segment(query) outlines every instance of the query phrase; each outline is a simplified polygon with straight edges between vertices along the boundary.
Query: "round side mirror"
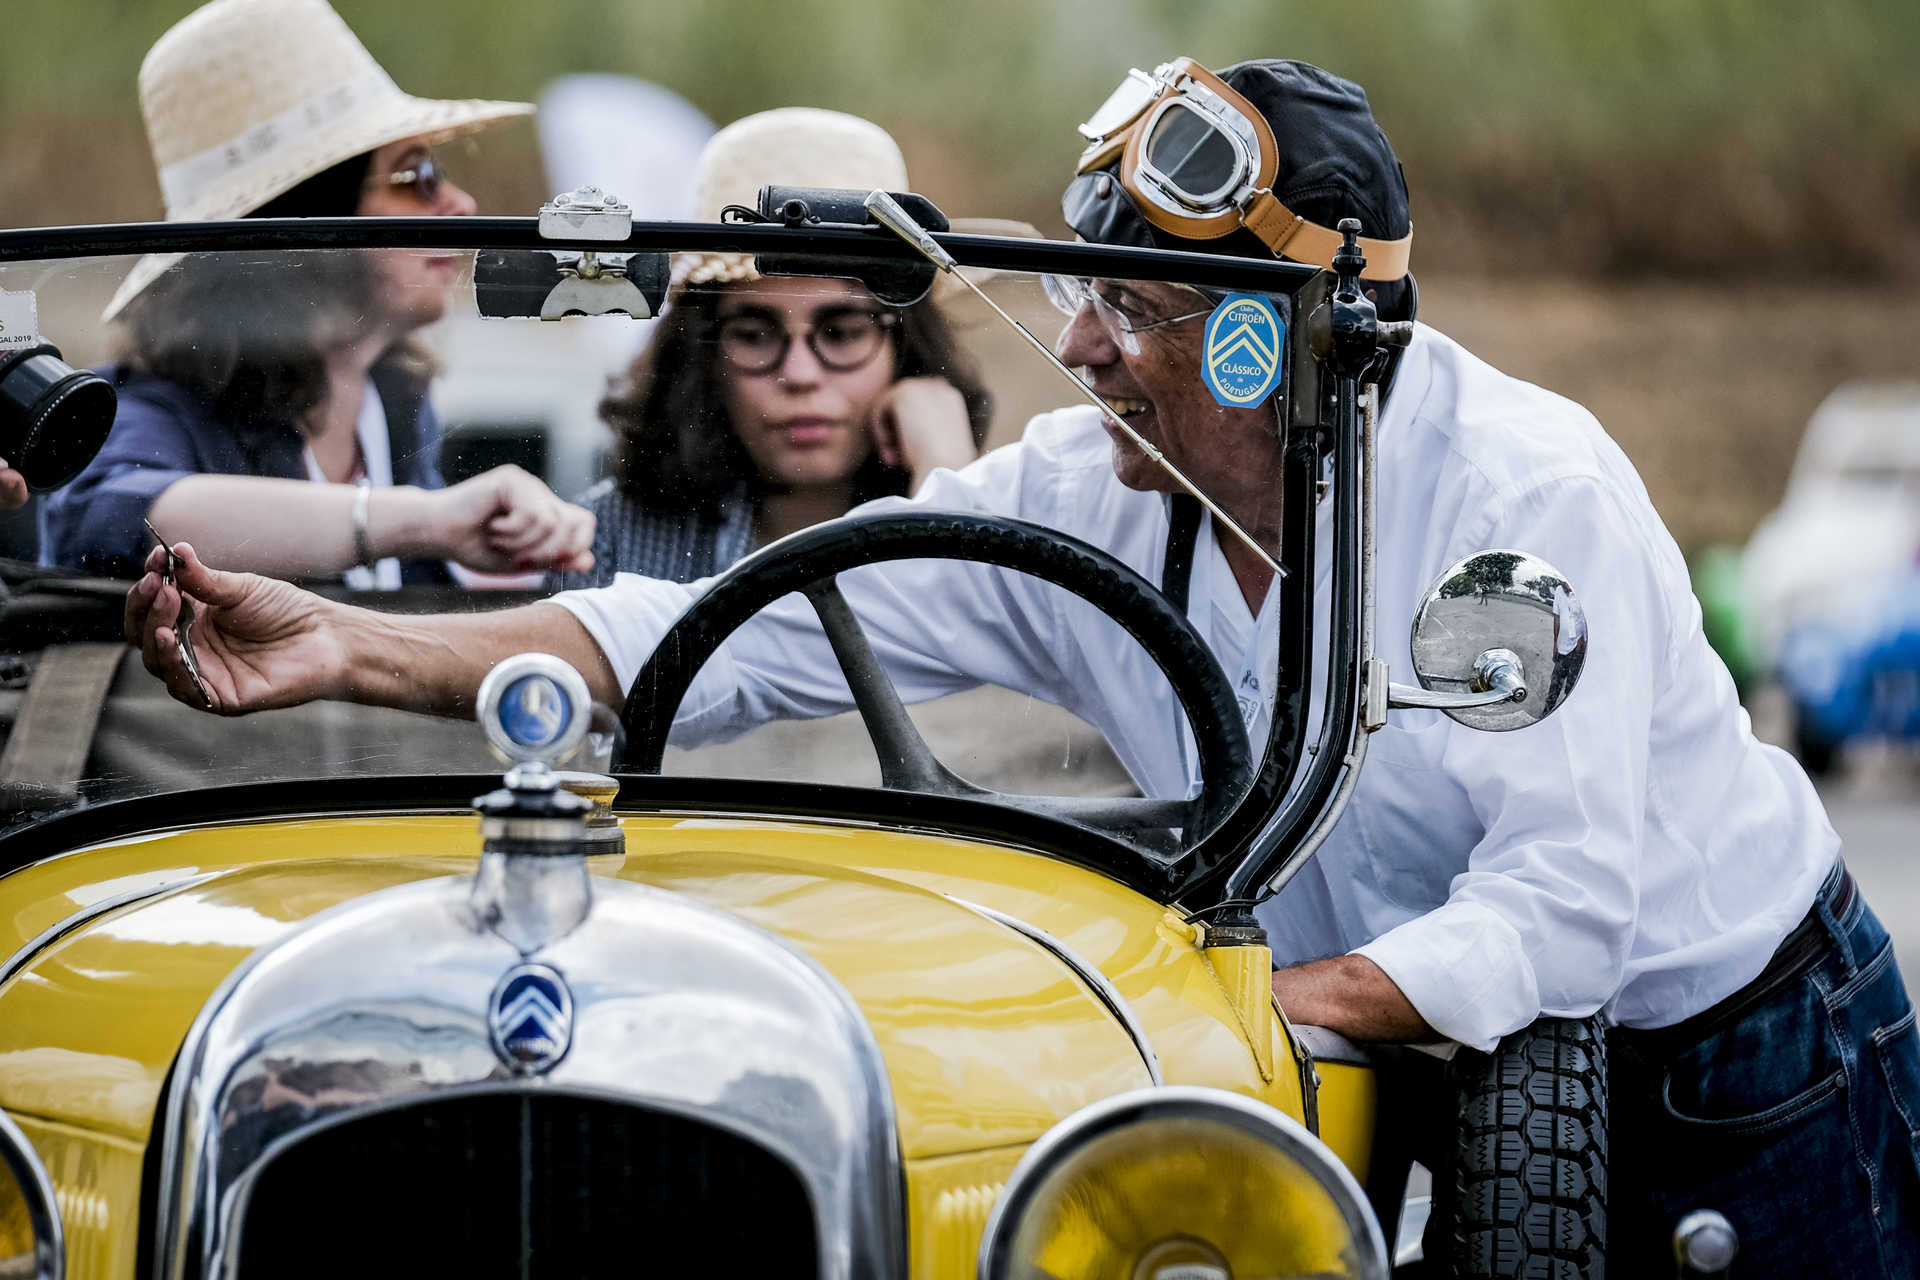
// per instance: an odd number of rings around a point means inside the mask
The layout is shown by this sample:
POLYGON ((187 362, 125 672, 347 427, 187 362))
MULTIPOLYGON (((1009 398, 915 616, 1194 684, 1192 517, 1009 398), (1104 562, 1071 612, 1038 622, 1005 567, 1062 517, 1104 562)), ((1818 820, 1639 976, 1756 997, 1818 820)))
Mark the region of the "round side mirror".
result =
POLYGON ((1559 706, 1571 692, 1583 668, 1588 639, 1585 615, 1565 577, 1542 559, 1517 550, 1489 550, 1468 557, 1445 572, 1424 599, 1414 618, 1411 643, 1414 671, 1422 687, 1450 697, 1416 705, 1434 705, 1468 727, 1492 731, 1514 730, 1539 722, 1559 706))

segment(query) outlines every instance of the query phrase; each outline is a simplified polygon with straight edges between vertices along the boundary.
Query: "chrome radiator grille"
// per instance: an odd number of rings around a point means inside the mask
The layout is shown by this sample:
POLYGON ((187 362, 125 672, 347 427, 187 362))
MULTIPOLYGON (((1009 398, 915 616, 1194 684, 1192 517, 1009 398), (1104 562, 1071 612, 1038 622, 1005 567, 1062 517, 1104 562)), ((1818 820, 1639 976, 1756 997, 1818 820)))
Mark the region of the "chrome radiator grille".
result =
POLYGON ((726 1130, 673 1114, 554 1093, 497 1093, 461 1096, 378 1112, 312 1133, 274 1157, 260 1173, 240 1226, 239 1275, 274 1277, 461 1274, 467 1276, 570 1277, 684 1273, 814 1276, 817 1252, 811 1207, 801 1181, 783 1159, 726 1130))

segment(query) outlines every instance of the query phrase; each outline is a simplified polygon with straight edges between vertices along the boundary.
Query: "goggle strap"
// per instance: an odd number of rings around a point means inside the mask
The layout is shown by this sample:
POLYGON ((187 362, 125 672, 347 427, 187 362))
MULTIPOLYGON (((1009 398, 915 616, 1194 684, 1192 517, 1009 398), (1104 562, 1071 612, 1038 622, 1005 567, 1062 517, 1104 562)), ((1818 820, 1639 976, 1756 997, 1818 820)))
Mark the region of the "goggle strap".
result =
MULTIPOLYGON (((1275 254, 1301 262, 1331 269, 1333 258, 1343 242, 1342 234, 1294 214, 1268 190, 1259 191, 1242 212, 1242 223, 1275 254)), ((1360 236, 1357 243, 1367 262, 1360 278, 1376 281, 1396 280, 1406 275, 1410 266, 1411 227, 1407 235, 1392 242, 1360 236)))

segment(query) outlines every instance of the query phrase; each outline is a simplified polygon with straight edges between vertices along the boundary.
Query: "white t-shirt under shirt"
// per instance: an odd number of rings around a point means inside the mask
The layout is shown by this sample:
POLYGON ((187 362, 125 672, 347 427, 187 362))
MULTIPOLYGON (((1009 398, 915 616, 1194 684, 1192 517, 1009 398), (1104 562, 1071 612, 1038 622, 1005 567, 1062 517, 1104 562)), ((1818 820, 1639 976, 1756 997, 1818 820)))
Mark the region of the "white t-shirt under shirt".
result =
MULTIPOLYGON (((1581 1017, 1601 1008, 1625 1026, 1665 1026, 1706 1008, 1752 980, 1810 904, 1840 845, 1807 779, 1790 757, 1753 739, 1727 673, 1705 642, 1685 565, 1627 459, 1580 406, 1495 371, 1440 334, 1420 325, 1377 428, 1376 644, 1398 678, 1408 678, 1411 613, 1440 572, 1474 550, 1509 547, 1536 553, 1568 575, 1587 612, 1592 642, 1580 686, 1548 721, 1506 734, 1477 733, 1436 712, 1397 712, 1373 738, 1351 803, 1321 851, 1259 915, 1283 965, 1356 950, 1376 960, 1438 1032, 1480 1049, 1544 1015, 1581 1017)), ((1055 702, 1102 729, 1145 795, 1191 796, 1199 785, 1191 739, 1166 681, 1093 607, 1024 576, 961 561, 904 561, 843 573, 839 584, 904 698, 915 702, 989 681, 1055 702)), ((960 509, 1023 517, 1098 544, 1150 578, 1158 574, 1169 530, 1165 499, 1119 485, 1095 410, 1072 408, 1035 418, 1022 440, 955 472, 936 472, 913 499, 889 499, 865 509, 960 509)), ((828 715, 849 708, 849 693, 808 603, 789 596, 736 632, 697 677, 676 718, 676 742, 715 741, 772 718, 828 715)), ((1277 652, 1277 592, 1251 614, 1209 527, 1202 525, 1188 614, 1252 709, 1262 742, 1277 652)), ((706 587, 621 575, 611 586, 556 596, 586 626, 626 685, 669 625, 706 587)), ((1331 504, 1321 507, 1315 635, 1327 635, 1331 504)), ((1326 688, 1322 648, 1314 684, 1326 688)))
MULTIPOLYGON (((393 487, 391 446, 386 415, 377 387, 370 378, 364 387, 361 411, 355 429, 367 480, 373 488, 393 487)), ((369 566, 355 566, 345 571, 344 582, 350 588, 361 590, 396 590, 402 585, 401 568, 398 558, 386 557, 369 566)), ((309 446, 304 446, 303 457, 309 479, 317 483, 330 483, 309 446)))
MULTIPOLYGON (((355 428, 367 480, 374 489, 394 486, 390 436, 384 406, 375 384, 369 379, 365 387, 361 411, 355 428)), ((476 571, 450 560, 444 563, 457 584, 470 589, 537 589, 544 584, 544 574, 537 572, 497 574, 476 571)), ((371 566, 353 566, 342 575, 346 587, 357 590, 396 590, 402 586, 402 571, 399 559, 385 556, 371 566)), ((303 446, 303 460, 310 481, 330 484, 309 447, 303 446)))

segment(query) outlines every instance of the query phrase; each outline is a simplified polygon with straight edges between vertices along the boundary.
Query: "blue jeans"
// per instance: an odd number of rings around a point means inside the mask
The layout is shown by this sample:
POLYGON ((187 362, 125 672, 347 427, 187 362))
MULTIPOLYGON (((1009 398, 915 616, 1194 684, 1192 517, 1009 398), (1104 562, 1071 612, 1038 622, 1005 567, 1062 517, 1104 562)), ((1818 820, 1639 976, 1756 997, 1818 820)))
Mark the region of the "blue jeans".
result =
POLYGON ((1703 1017, 1702 1035, 1616 1028, 1610 1036, 1611 1125, 1608 1268, 1615 1278, 1672 1276, 1671 1233, 1676 1220, 1695 1207, 1723 1212, 1741 1237, 1733 1277, 1920 1278, 1920 1047, 1914 1012, 1885 929, 1857 892, 1836 912, 1837 867, 1809 916, 1817 935, 1817 954, 1804 971, 1728 1018, 1703 1017))

